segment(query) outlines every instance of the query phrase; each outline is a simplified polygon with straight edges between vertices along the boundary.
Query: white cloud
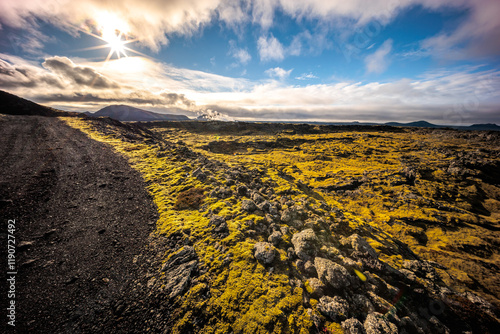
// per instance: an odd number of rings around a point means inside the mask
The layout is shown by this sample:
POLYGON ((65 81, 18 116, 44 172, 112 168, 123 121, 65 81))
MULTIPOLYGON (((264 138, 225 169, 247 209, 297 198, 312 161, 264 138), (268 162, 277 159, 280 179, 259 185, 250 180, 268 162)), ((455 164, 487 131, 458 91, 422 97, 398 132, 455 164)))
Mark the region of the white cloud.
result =
POLYGON ((238 48, 235 41, 231 40, 229 43, 230 45, 230 49, 228 53, 231 56, 237 60, 240 64, 245 65, 250 61, 252 57, 251 56, 248 52, 246 48, 245 49, 241 48, 238 48))
POLYGON ((393 43, 391 39, 384 42, 373 54, 368 55, 365 59, 366 71, 369 73, 376 73, 380 74, 386 70, 390 62, 388 56, 392 50, 392 45, 393 43))
POLYGON ((287 78, 293 70, 294 69, 286 70, 282 69, 284 68, 277 67, 275 68, 271 68, 265 71, 265 72, 268 76, 282 80, 287 78))
POLYGON ((422 46, 425 50, 429 50, 434 57, 450 60, 459 60, 468 59, 472 57, 500 56, 500 19, 500 1, 496 0, 481 0, 479 1, 465 1, 466 6, 470 8, 470 14, 455 30, 450 32, 444 31, 437 35, 427 39, 422 42, 422 46))
MULTIPOLYGON (((0 25, 24 30, 32 37, 24 36, 23 39, 30 42, 24 46, 33 50, 40 49, 43 45, 45 37, 37 33, 39 20, 46 21, 75 35, 82 22, 92 22, 108 13, 113 14, 120 22, 120 26, 128 27, 131 35, 137 37, 142 44, 156 51, 168 43, 168 39, 171 33, 188 36, 217 21, 237 31, 241 31, 248 24, 258 25, 266 33, 273 24, 274 15, 277 11, 299 22, 307 21, 318 22, 318 26, 330 31, 338 31, 340 26, 345 31, 352 31, 371 22, 384 26, 405 10, 419 5, 431 11, 443 11, 452 9, 468 10, 467 15, 454 31, 446 30, 424 42, 423 47, 429 49, 436 57, 445 58, 494 56, 500 54, 500 2, 496 0, 353 0, 349 1, 343 0, 243 0, 239 1, 223 0, 120 0, 82 0, 78 1, 62 0, 1 0, 0 5, 0 25)), ((264 52, 264 59, 281 60, 285 55, 280 49, 281 44, 275 39, 260 38, 261 46, 275 45, 274 52, 264 52)), ((293 42, 289 54, 299 54, 308 47, 307 36, 303 35, 293 42)), ((313 49, 321 49, 321 43, 329 43, 327 38, 318 45, 310 44, 313 49)), ((311 42, 318 41, 316 37, 311 42)))
POLYGON ((285 55, 285 51, 282 44, 272 34, 268 37, 264 37, 262 36, 258 39, 257 44, 261 61, 265 61, 263 62, 274 60, 279 61, 284 59, 285 55))
POLYGON ((315 79, 319 78, 312 73, 303 73, 303 74, 297 77, 295 77, 295 79, 300 80, 306 80, 315 79))

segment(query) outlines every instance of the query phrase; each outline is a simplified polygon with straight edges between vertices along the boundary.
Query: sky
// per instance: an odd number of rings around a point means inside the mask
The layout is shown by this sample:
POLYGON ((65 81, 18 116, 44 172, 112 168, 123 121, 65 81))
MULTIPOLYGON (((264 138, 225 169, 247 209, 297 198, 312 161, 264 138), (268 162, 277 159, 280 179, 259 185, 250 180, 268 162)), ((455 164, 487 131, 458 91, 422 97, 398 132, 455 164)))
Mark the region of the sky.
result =
POLYGON ((0 89, 48 106, 68 111, 96 111, 110 104, 125 104, 157 112, 185 114, 191 118, 204 113, 223 120, 358 122, 418 121, 423 119, 436 124, 461 125, 500 122, 500 1, 496 0, 149 0, 0 0, 0 89))

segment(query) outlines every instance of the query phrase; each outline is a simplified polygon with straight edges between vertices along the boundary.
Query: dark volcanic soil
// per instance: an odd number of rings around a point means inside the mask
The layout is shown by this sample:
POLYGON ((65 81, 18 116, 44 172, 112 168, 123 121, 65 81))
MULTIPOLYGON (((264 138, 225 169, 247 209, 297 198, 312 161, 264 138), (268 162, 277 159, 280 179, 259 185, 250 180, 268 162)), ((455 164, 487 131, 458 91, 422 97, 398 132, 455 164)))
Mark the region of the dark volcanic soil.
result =
POLYGON ((139 173, 131 169, 125 159, 112 151, 110 147, 92 140, 78 130, 71 128, 56 118, 33 116, 0 116, 0 184, 1 250, 2 310, 1 329, 6 327, 6 277, 7 220, 16 219, 15 235, 17 247, 16 258, 16 333, 54 333, 107 332, 106 328, 99 328, 100 323, 98 319, 120 311, 120 301, 129 283, 139 274, 133 260, 135 255, 141 252, 157 218, 156 208, 145 190, 145 185, 139 173))

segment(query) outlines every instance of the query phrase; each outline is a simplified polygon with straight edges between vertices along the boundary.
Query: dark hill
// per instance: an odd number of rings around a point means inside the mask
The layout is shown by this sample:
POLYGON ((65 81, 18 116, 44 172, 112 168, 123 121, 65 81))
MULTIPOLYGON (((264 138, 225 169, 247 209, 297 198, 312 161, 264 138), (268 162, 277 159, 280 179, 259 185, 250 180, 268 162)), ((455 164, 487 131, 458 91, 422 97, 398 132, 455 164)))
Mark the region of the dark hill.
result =
POLYGON ((434 128, 441 127, 441 126, 430 123, 426 121, 420 120, 422 121, 417 121, 408 123, 390 122, 384 124, 387 125, 392 126, 411 127, 419 127, 434 128))
POLYGON ((490 123, 486 123, 488 124, 474 124, 468 127, 468 129, 473 130, 489 130, 500 131, 500 126, 490 123))
POLYGON ((112 118, 116 120, 123 121, 152 121, 165 120, 170 121, 189 120, 188 116, 182 115, 166 114, 162 114, 149 111, 125 105, 112 105, 104 108, 94 113, 84 113, 87 115, 93 117, 99 117, 104 116, 112 118))
POLYGON ((12 94, 0 90, 0 113, 14 115, 29 115, 52 116, 75 116, 80 113, 62 111, 52 108, 40 105, 31 101, 22 98, 12 94))

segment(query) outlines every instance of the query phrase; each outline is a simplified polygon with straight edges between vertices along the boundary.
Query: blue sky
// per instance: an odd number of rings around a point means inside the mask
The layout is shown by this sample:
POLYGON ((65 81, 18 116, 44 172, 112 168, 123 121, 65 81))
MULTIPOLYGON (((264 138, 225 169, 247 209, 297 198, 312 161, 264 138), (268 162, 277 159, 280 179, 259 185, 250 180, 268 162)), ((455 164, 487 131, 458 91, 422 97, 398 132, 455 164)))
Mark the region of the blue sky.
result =
POLYGON ((29 99, 64 110, 94 111, 110 104, 127 104, 154 111, 182 113, 192 117, 202 113, 212 114, 221 119, 254 120, 342 121, 413 121, 423 119, 440 124, 500 123, 500 2, 495 0, 373 0, 369 1, 269 0, 222 1, 218 0, 83 1, 49 0, 42 2, 34 0, 3 0, 0 5, 0 88, 29 99))

